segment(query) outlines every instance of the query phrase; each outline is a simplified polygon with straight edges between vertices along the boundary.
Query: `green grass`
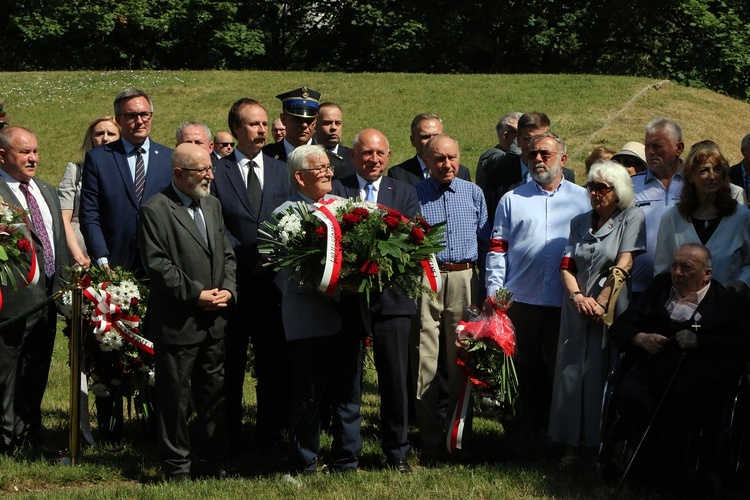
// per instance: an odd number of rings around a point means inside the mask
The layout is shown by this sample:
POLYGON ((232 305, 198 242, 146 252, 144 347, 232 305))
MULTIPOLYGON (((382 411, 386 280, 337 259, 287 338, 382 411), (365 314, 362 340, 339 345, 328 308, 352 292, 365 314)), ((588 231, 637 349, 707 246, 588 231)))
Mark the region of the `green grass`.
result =
POLYGON ((493 128, 498 118, 508 111, 544 111, 551 117, 553 128, 569 144, 570 166, 582 177, 584 157, 600 143, 614 149, 631 140, 643 141, 645 123, 659 115, 671 116, 683 126, 686 145, 705 139, 717 140, 733 163, 739 160, 739 141, 749 131, 750 105, 712 92, 669 83, 632 98, 658 81, 641 78, 581 75, 472 75, 360 74, 296 72, 195 72, 144 71, 140 72, 58 72, 0 73, 0 97, 5 98, 5 109, 14 124, 30 127, 39 137, 41 159, 40 177, 56 186, 68 161, 80 159, 78 151, 87 125, 97 115, 111 113, 113 96, 126 87, 138 86, 151 94, 155 107, 153 138, 172 147, 176 127, 185 120, 203 120, 213 130, 226 129, 226 114, 234 100, 248 95, 265 104, 272 120, 281 108, 274 95, 304 85, 322 92, 322 99, 339 102, 344 112, 344 143, 350 144, 356 132, 369 126, 382 130, 391 142, 393 165, 414 155, 408 140, 410 120, 419 112, 436 112, 444 119, 446 132, 455 136, 461 145, 463 163, 473 170, 480 153, 497 143, 493 128))

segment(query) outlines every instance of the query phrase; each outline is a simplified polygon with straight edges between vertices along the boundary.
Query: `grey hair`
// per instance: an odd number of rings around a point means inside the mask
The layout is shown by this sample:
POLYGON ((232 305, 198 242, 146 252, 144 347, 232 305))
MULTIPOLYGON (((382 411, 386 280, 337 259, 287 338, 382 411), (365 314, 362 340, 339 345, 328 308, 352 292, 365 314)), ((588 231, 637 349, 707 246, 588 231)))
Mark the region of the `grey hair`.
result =
POLYGON ((520 112, 510 112, 500 118, 495 128, 498 136, 501 136, 503 132, 507 131, 508 125, 512 122, 517 122, 523 114, 520 112))
POLYGON ((634 204, 634 189, 632 181, 628 172, 621 164, 610 160, 604 160, 593 163, 587 179, 590 182, 602 181, 612 185, 618 200, 617 204, 618 208, 622 210, 634 204))
POLYGON ((179 125, 176 131, 176 142, 179 146, 183 141, 183 133, 186 128, 196 126, 201 127, 205 133, 207 139, 209 143, 213 141, 211 132, 208 126, 200 122, 194 121, 189 121, 183 123, 179 125))
POLYGON ((545 138, 551 138, 556 141, 558 149, 558 155, 567 154, 567 146, 564 140, 555 134, 551 132, 547 131, 533 136, 530 139, 530 144, 535 143, 545 138))
POLYGON ((704 255, 703 262, 705 269, 712 269, 712 255, 709 249, 705 246, 701 244, 697 243, 687 243, 682 245, 676 250, 675 255, 680 251, 684 249, 688 249, 700 252, 704 255))
POLYGON ((660 130, 666 130, 675 141, 676 142, 683 141, 683 134, 679 124, 673 120, 662 116, 654 119, 648 123, 645 130, 647 134, 652 134, 660 130))
POLYGON ((287 159, 288 171, 290 182, 293 186, 297 186, 297 182, 295 176, 296 172, 304 170, 309 167, 310 161, 312 159, 327 158, 326 151, 322 145, 302 145, 295 148, 290 154, 287 159))
POLYGON ((132 98, 139 97, 144 97, 148 101, 151 113, 153 110, 153 106, 152 102, 150 98, 146 92, 136 88, 129 88, 122 91, 116 96, 113 104, 114 106, 114 115, 120 115, 121 104, 125 101, 132 98))

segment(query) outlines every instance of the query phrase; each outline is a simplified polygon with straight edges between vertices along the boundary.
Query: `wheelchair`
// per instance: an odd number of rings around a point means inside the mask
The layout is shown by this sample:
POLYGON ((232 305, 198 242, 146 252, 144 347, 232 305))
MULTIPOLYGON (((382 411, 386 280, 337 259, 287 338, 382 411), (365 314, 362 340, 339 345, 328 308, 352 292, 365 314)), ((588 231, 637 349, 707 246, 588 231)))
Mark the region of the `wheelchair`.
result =
MULTIPOLYGON (((746 479, 750 466, 750 368, 745 366, 743 371, 726 390, 725 394, 717 395, 715 409, 708 418, 703 418, 701 423, 685 440, 683 467, 693 481, 691 494, 698 498, 722 498, 727 489, 747 488, 746 479)), ((617 398, 618 385, 632 366, 629 357, 619 352, 607 378, 601 417, 601 442, 598 455, 598 468, 600 476, 604 481, 613 484, 621 482, 639 443, 632 443, 628 440, 621 417, 613 401, 617 398)))

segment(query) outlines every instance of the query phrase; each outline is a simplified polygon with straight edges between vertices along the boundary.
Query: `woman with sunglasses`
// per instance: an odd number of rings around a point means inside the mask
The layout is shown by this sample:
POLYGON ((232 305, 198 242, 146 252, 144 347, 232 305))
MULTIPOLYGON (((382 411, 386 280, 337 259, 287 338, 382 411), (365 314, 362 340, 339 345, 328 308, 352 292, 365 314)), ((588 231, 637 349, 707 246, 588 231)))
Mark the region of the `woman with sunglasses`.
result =
POLYGON ((549 434, 553 441, 566 444, 566 453, 559 465, 563 469, 579 463, 581 446, 590 448, 600 445, 600 417, 604 385, 609 363, 609 345, 606 330, 614 316, 624 311, 628 304, 628 295, 625 284, 635 256, 645 251, 645 227, 643 211, 634 206, 633 184, 627 171, 619 164, 612 161, 594 163, 590 171, 586 187, 589 193, 592 210, 576 217, 570 222, 570 232, 560 267, 561 276, 567 299, 563 303, 550 417, 549 434))
POLYGON ((747 291, 750 284, 750 211, 734 199, 730 190, 728 162, 718 146, 709 140, 693 145, 684 164, 683 171, 684 182, 679 202, 664 213, 660 222, 654 262, 654 274, 670 271, 672 258, 677 248, 686 243, 701 243, 711 251, 713 264, 712 277, 726 287, 741 291, 747 291))

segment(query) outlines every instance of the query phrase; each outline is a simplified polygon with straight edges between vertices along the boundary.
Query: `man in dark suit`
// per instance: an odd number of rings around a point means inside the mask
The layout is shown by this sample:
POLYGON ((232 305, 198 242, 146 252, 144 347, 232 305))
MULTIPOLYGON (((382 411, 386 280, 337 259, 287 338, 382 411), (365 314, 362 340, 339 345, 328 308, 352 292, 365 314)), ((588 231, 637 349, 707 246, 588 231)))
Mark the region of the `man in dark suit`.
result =
POLYGON ((744 189, 747 195, 749 195, 748 191, 750 188, 750 134, 748 134, 741 140, 741 153, 744 159, 730 168, 730 182, 744 189))
MULTIPOLYGON (((55 188, 35 177, 39 161, 37 139, 31 131, 22 127, 13 126, 0 129, 0 197, 10 205, 30 210, 30 238, 33 243, 39 268, 38 282, 23 286, 20 282, 17 291, 8 286, 0 286, 3 302, 0 312, 0 323, 43 301, 61 287, 61 272, 69 260, 59 200, 55 188)), ((41 426, 41 403, 47 382, 56 330, 56 309, 54 304, 49 304, 40 310, 0 330, 0 402, 2 413, 2 434, 0 438, 0 452, 11 453, 15 447, 26 443, 41 426)))
MULTIPOLYGON (((390 168, 387 173, 389 177, 415 185, 430 176, 429 172, 422 158, 423 151, 426 144, 429 139, 434 136, 443 134, 443 124, 442 120, 438 115, 434 114, 421 113, 414 118, 411 124, 411 129, 410 142, 415 147, 416 155, 412 158, 390 168)), ((464 165, 459 165, 457 177, 464 180, 471 181, 471 175, 468 169, 464 165)))
MULTIPOLYGON (((360 411, 363 339, 355 325, 351 324, 351 310, 358 311, 357 297, 342 291, 337 300, 317 290, 317 286, 309 282, 304 284, 290 280, 288 268, 280 273, 277 281, 283 292, 282 311, 289 358, 291 406, 292 468, 307 475, 318 471, 316 462, 320 449, 320 420, 319 409, 325 398, 331 407, 332 419, 331 469, 340 472, 354 472, 357 468, 362 444, 360 411)), ((278 207, 277 212, 293 207, 301 201, 311 205, 319 200, 329 198, 333 183, 330 162, 323 147, 318 145, 304 145, 294 150, 289 157, 289 172, 295 191, 288 201, 278 207)))
POLYGON ((285 341, 280 308, 281 295, 273 283, 275 272, 264 266, 257 249, 259 224, 270 217, 273 210, 287 199, 291 192, 286 164, 264 155, 261 150, 266 141, 268 129, 268 120, 265 108, 256 100, 244 98, 234 103, 228 114, 228 125, 237 143, 235 150, 218 162, 212 192, 221 202, 228 233, 238 260, 237 279, 239 296, 238 307, 230 314, 226 341, 227 353, 225 365, 226 377, 228 432, 232 436, 231 445, 234 452, 242 449, 242 399, 249 340, 252 339, 255 365, 257 405, 255 439, 262 452, 270 451, 270 447, 281 441, 281 430, 286 427, 288 420, 288 401, 283 395, 288 393, 288 367, 285 358, 285 341))
POLYGON ((479 187, 484 189, 490 172, 501 166, 507 154, 519 154, 520 150, 517 144, 516 139, 518 131, 517 126, 518 120, 523 114, 519 112, 511 112, 500 118, 495 128, 498 140, 496 146, 482 153, 479 158, 476 171, 476 182, 479 187))
POLYGON ((141 256, 150 280, 149 319, 155 355, 156 386, 156 413, 159 451, 163 462, 163 470, 170 482, 189 479, 191 471, 195 474, 225 477, 220 462, 226 451, 227 440, 224 409, 224 344, 227 308, 237 295, 235 280, 236 260, 226 234, 219 201, 209 194, 213 168, 209 153, 196 144, 181 144, 172 155, 173 183, 151 199, 141 208, 138 229, 141 256), (192 454, 187 422, 191 396, 198 422, 196 426, 199 442, 192 454), (197 456, 201 461, 192 463, 197 456))
MULTIPOLYGON (((687 481, 682 468, 685 463, 685 444, 702 420, 710 417, 719 404, 717 396, 726 395, 734 386, 747 359, 748 337, 747 299, 743 295, 726 289, 712 279, 711 256, 707 248, 697 244, 685 244, 676 251, 672 264, 671 276, 666 273, 656 276, 643 293, 613 324, 609 331, 618 346, 626 351, 625 362, 629 368, 615 390, 615 404, 621 414, 625 429, 632 443, 638 443, 658 405, 662 405, 637 459, 645 474, 645 487, 659 493, 682 498, 687 481), (665 391, 669 391, 663 403, 659 403, 665 391)), ((705 432, 711 432, 717 425, 709 425, 705 432)))
POLYGON ((149 139, 153 121, 153 106, 148 95, 139 89, 130 88, 123 91, 115 98, 114 109, 116 120, 122 131, 120 139, 89 151, 86 155, 83 168, 80 210, 80 225, 88 253, 98 266, 120 266, 142 275, 143 267, 140 261, 136 235, 136 222, 139 207, 152 196, 162 191, 171 181, 169 157, 173 150, 149 139))
POLYGON ((355 167, 351 160, 349 152, 349 148, 340 143, 343 133, 343 117, 341 108, 338 104, 331 102, 325 102, 320 104, 315 130, 315 143, 322 145, 326 150, 334 170, 334 179, 342 179, 355 174, 355 167))
MULTIPOLYGON (((524 161, 528 153, 530 141, 533 136, 550 131, 550 120, 546 114, 537 112, 530 112, 521 116, 518 121, 517 143, 521 151, 520 155, 509 153, 503 159, 502 164, 488 173, 487 183, 484 188, 485 198, 487 202, 490 225, 494 224, 495 211, 500 200, 504 194, 524 182, 528 182, 531 178, 528 168, 524 161)), ((567 181, 575 183, 575 173, 569 169, 563 166, 563 176, 567 181)))
MULTIPOLYGON (((411 472, 407 459, 410 448, 407 434, 408 428, 408 368, 410 328, 412 316, 416 313, 415 300, 405 296, 398 290, 385 289, 382 293, 370 294, 369 315, 364 319, 367 329, 372 332, 374 357, 378 378, 378 386, 381 398, 380 427, 382 448, 389 466, 400 472, 411 472)), ((379 130, 365 129, 355 137, 351 151, 351 155, 357 173, 341 180, 348 197, 359 197, 399 211, 407 217, 413 218, 419 210, 419 201, 414 187, 406 183, 383 176, 388 164, 391 153, 387 139, 379 130)))

